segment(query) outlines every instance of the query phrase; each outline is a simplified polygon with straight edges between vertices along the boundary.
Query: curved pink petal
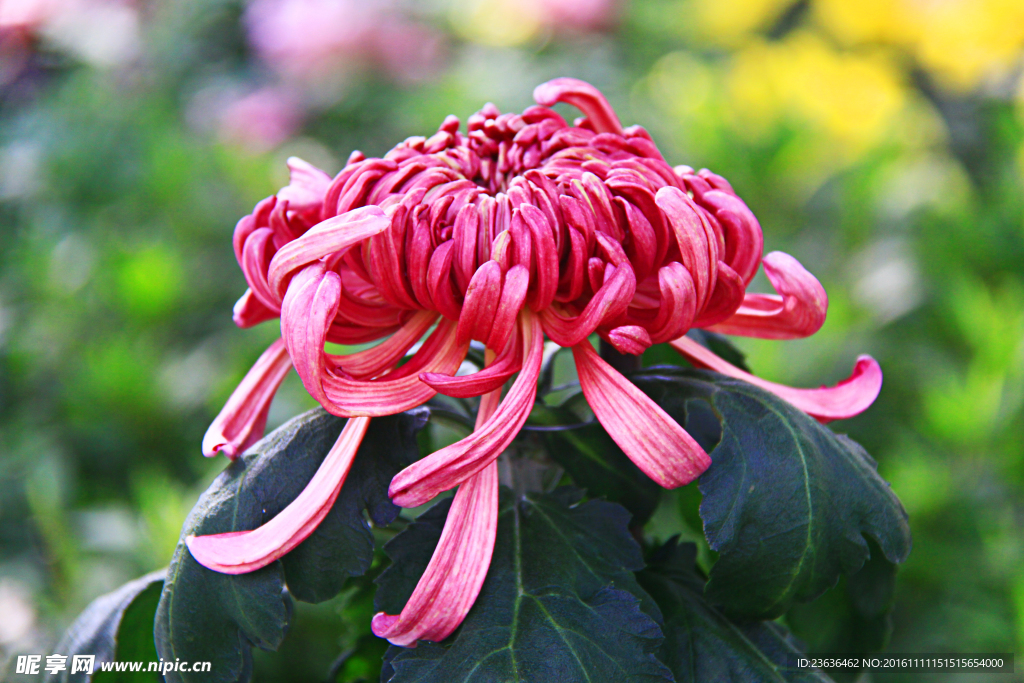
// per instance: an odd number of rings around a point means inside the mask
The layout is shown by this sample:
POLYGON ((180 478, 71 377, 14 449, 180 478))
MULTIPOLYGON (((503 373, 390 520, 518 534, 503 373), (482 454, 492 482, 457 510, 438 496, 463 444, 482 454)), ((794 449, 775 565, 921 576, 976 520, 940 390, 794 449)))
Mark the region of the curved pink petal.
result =
POLYGON ((740 307, 733 315, 708 329, 720 333, 769 339, 791 339, 807 337, 818 331, 825 322, 828 304, 826 292, 817 279, 810 273, 792 256, 777 251, 764 256, 763 263, 767 277, 779 295, 746 294, 740 307))
POLYGON ((287 346, 297 372, 309 394, 330 412, 330 401, 323 388, 323 379, 326 373, 324 346, 328 329, 336 314, 341 293, 341 279, 335 272, 327 271, 323 262, 317 261, 302 269, 290 282, 282 303, 281 317, 282 337, 287 346))
POLYGON ((430 311, 418 311, 400 330, 383 342, 369 349, 346 355, 327 355, 327 359, 353 378, 360 379, 370 378, 394 367, 414 344, 419 341, 439 317, 437 313, 430 311))
POLYGON ((776 395, 823 423, 855 416, 870 406, 879 394, 883 379, 880 367, 874 359, 866 355, 859 356, 853 371, 849 378, 832 387, 823 387, 816 389, 806 389, 794 388, 764 380, 733 366, 693 340, 686 337, 682 337, 669 343, 696 366, 712 370, 751 383, 776 395))
POLYGON ((468 342, 472 339, 483 341, 488 340, 501 296, 502 284, 502 271, 499 264, 492 260, 483 264, 472 274, 458 321, 457 335, 460 343, 468 342))
POLYGON ((306 213, 319 212, 322 204, 331 182, 331 178, 327 173, 298 157, 291 157, 286 161, 290 172, 290 184, 276 193, 279 200, 287 201, 290 210, 306 213))
POLYGON ((378 206, 365 206, 322 221, 308 230, 305 234, 281 247, 271 260, 267 278, 271 289, 281 300, 284 296, 288 277, 298 269, 322 258, 343 250, 387 229, 391 223, 390 219, 378 206))
POLYGON ((468 350, 468 344, 457 344, 454 322, 443 320, 416 354, 397 370, 374 380, 364 381, 354 380, 327 373, 322 377, 322 386, 327 398, 320 404, 332 414, 349 417, 360 416, 374 417, 395 414, 420 405, 434 396, 436 391, 419 379, 420 372, 453 375, 461 364, 468 350))
POLYGON ((516 265, 509 269, 505 275, 500 299, 498 303, 489 336, 485 343, 491 349, 502 349, 506 347, 515 329, 518 313, 522 306, 527 294, 529 285, 529 271, 525 266, 516 265))
POLYGON ((408 508, 424 504, 440 493, 450 489, 466 480, 494 461, 520 431, 533 406, 543 353, 543 335, 536 317, 527 308, 521 313, 522 345, 525 356, 522 370, 497 410, 486 422, 467 437, 420 460, 397 474, 392 481, 388 493, 395 504, 408 508))
POLYGON ((248 328, 279 316, 279 310, 268 308, 254 295, 252 289, 248 289, 236 303, 233 309, 233 320, 239 328, 248 328))
POLYGON ((566 347, 574 346, 594 332, 604 320, 613 320, 625 312, 636 290, 635 275, 627 263, 615 269, 614 274, 603 283, 580 315, 571 317, 564 316, 557 312, 554 306, 544 309, 538 313, 545 332, 552 341, 561 346, 566 347))
POLYGON ((203 536, 187 536, 186 543, 193 557, 204 566, 223 573, 238 574, 254 571, 271 563, 284 555, 308 537, 331 509, 341 488, 368 427, 370 418, 351 418, 347 422, 338 439, 308 484, 294 501, 267 523, 252 531, 243 531, 203 536))
POLYGON ((210 457, 222 452, 230 459, 234 459, 262 437, 271 403, 278 388, 292 366, 284 340, 278 339, 263 353, 236 388, 205 434, 202 444, 203 455, 210 457))
POLYGON ((452 376, 435 373, 422 373, 419 379, 439 393, 449 396, 461 398, 475 397, 500 389, 511 376, 520 371, 522 364, 522 353, 517 339, 513 337, 493 362, 477 372, 461 376, 452 376))
POLYGON ((601 337, 608 340, 616 350, 624 354, 640 355, 652 345, 651 337, 643 327, 635 325, 624 325, 612 329, 601 337))
POLYGON ((590 120, 596 132, 622 135, 623 131, 620 121, 608 101, 596 87, 579 79, 563 77, 551 80, 536 87, 533 93, 534 100, 540 105, 549 107, 558 102, 563 102, 579 108, 590 120))
POLYGON ((498 484, 497 463, 493 461, 459 487, 447 516, 442 534, 431 560, 400 615, 388 615, 382 612, 374 616, 371 626, 374 634, 400 646, 413 646, 417 640, 442 641, 459 626, 474 603, 484 583, 493 553, 498 521, 498 484))
POLYGON ((741 277, 730 267, 720 260, 717 265, 717 275, 712 293, 708 300, 707 304, 694 321, 693 326, 704 328, 727 319, 734 314, 743 303, 745 295, 745 286, 741 277))
POLYGON ((701 311, 708 303, 711 298, 716 284, 718 259, 717 250, 717 239, 705 224, 699 208, 687 194, 672 185, 660 188, 655 197, 656 204, 667 217, 680 251, 680 258, 682 263, 693 277, 697 300, 697 310, 701 311))
POLYGON ((596 353, 589 341, 585 340, 572 349, 583 393, 594 414, 616 443, 644 473, 665 488, 674 488, 693 481, 710 466, 711 460, 699 445, 684 429, 653 401, 607 363, 596 353))

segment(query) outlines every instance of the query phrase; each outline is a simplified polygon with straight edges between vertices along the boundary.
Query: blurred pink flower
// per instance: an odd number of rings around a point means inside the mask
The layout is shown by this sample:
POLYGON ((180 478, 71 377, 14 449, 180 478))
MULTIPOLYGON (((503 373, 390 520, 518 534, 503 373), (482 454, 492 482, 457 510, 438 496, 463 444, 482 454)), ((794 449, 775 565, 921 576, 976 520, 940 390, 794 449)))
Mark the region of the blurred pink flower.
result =
POLYGON ((274 148, 294 135, 302 121, 302 109, 296 98, 286 89, 275 87, 266 87, 231 101, 224 106, 221 113, 218 133, 222 140, 241 145, 255 152, 263 152, 274 148))
POLYGON ((273 562, 308 537, 332 507, 371 418, 409 410, 439 393, 460 398, 481 397, 475 428, 469 436, 419 460, 394 476, 388 492, 395 504, 415 508, 458 486, 433 558, 400 615, 376 614, 372 631, 398 645, 445 638, 460 624, 477 597, 486 576, 495 540, 498 502, 497 457, 509 446, 533 409, 546 338, 572 351, 583 394, 598 420, 635 465, 666 489, 692 482, 710 465, 710 458, 686 430, 595 351, 588 337, 595 333, 621 353, 639 355, 654 344, 669 343, 696 365, 754 382, 822 421, 853 416, 871 405, 881 388, 881 370, 873 359, 862 355, 849 379, 834 388, 798 389, 770 383, 743 372, 685 336, 691 327, 773 340, 809 337, 824 323, 828 302, 823 286, 796 259, 779 251, 764 255, 760 223, 724 178, 708 171, 669 165, 642 126, 624 127, 599 90, 577 79, 558 78, 533 91, 538 104, 519 114, 502 114, 491 103, 469 118, 465 134, 452 116, 431 137, 411 137, 378 159, 355 152, 336 178, 293 158, 291 184, 260 204, 236 226, 233 248, 250 287, 235 307, 235 322, 245 328, 280 316, 282 337, 267 350, 236 390, 204 438, 203 453, 236 456, 261 437, 270 401, 291 365, 308 391, 328 412, 351 419, 305 491, 278 515, 256 530, 187 538, 193 557, 206 567, 226 573, 247 573, 273 562), (473 339, 485 345, 485 366, 472 375, 456 375, 473 339), (344 355, 326 354, 325 343, 358 344, 383 339, 370 349, 344 355), (745 292, 759 267, 763 267, 776 295, 745 292), (574 105, 586 115, 571 126, 551 107, 558 102, 574 105))
POLYGON ((440 35, 428 26, 408 20, 389 2, 375 2, 352 0, 253 0, 247 8, 244 19, 251 44, 263 60, 286 78, 304 82, 342 81, 350 74, 368 67, 379 67, 396 79, 417 78, 437 62, 441 43, 440 35))
POLYGON ((591 32, 609 29, 617 22, 620 0, 530 0, 532 9, 540 22, 557 30, 565 30, 579 32, 591 32))

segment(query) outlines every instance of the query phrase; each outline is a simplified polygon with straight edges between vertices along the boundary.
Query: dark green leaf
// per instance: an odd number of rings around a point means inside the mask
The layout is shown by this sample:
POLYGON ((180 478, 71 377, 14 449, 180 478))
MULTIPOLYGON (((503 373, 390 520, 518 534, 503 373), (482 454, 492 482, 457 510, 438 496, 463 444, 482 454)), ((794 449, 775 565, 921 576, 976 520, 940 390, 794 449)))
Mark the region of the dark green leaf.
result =
POLYGON ((54 653, 67 656, 66 669, 58 674, 47 675, 46 681, 73 683, 131 681, 158 683, 162 680, 159 674, 150 672, 132 673, 99 671, 100 664, 108 662, 157 661, 157 655, 153 640, 153 620, 165 576, 166 569, 139 578, 93 601, 74 622, 54 649, 54 653), (91 676, 83 672, 71 673, 74 655, 95 655, 94 672, 91 676))
POLYGON ((835 653, 843 652, 860 653, 881 651, 887 644, 892 631, 891 611, 894 597, 897 567, 886 559, 876 544, 872 542, 870 558, 859 571, 844 578, 839 585, 812 603, 794 605, 787 614, 787 622, 808 644, 811 651, 835 653))
MULTIPOLYGON (((567 471, 576 485, 586 488, 591 497, 604 497, 623 506, 633 514, 631 526, 643 525, 655 510, 662 490, 660 486, 644 474, 623 452, 597 422, 564 430, 543 432, 547 453, 567 471)), ((536 404, 530 416, 531 424, 550 426, 579 424, 579 419, 573 412, 563 408, 536 404)))
MULTIPOLYGON (((387 498, 387 486, 395 473, 415 459, 417 452, 415 434, 426 422, 426 409, 372 420, 343 487, 330 513, 309 537, 281 561, 249 574, 226 575, 204 568, 193 559, 183 541, 179 544, 171 563, 157 615, 156 630, 158 652, 165 660, 212 661, 212 674, 167 673, 167 681, 248 681, 252 670, 251 645, 276 650, 284 637, 291 614, 291 594, 304 601, 318 602, 338 594, 347 578, 365 573, 373 559, 373 537, 361 512, 366 509, 377 526, 391 523, 399 511, 387 498)), ((345 422, 318 408, 292 420, 251 448, 245 455, 230 465, 201 497, 184 525, 182 537, 253 529, 272 519, 303 490, 336 440, 345 422)))
POLYGON ((705 371, 672 371, 664 368, 634 375, 631 379, 684 425, 688 411, 706 400, 721 422, 721 440, 711 453, 712 465, 700 479, 701 513, 708 543, 721 554, 711 572, 707 597, 731 614, 760 619, 778 617, 794 602, 811 600, 835 584, 841 573, 857 572, 870 554, 865 536, 875 540, 890 563, 903 562, 910 550, 911 541, 906 512, 863 448, 845 436, 834 433, 788 403, 750 384, 705 371))
POLYGON ((746 365, 745 355, 725 336, 702 329, 695 328, 688 331, 686 336, 712 351, 717 355, 735 366, 750 373, 750 368, 746 365))
POLYGON ((659 658, 668 665, 678 683, 715 683, 728 680, 733 683, 794 682, 807 683, 830 680, 821 673, 787 668, 787 655, 800 653, 789 635, 778 625, 772 622, 733 623, 704 598, 704 579, 695 570, 696 548, 694 544, 678 544, 674 538, 652 554, 648 568, 638 574, 639 583, 658 603, 664 616, 664 639, 659 658))
MULTIPOLYGON (((422 643, 414 649, 391 648, 381 678, 396 683, 457 683, 485 681, 660 681, 672 681, 670 673, 653 655, 661 640, 658 608, 640 588, 633 573, 643 566, 640 550, 626 528, 630 516, 622 507, 602 501, 580 502, 580 492, 562 488, 551 494, 528 493, 518 501, 503 490, 495 551, 483 590, 460 629, 443 644, 422 643)), ((432 508, 385 547, 395 563, 379 579, 378 608, 396 614, 409 596, 437 544, 449 505, 446 501, 432 508)))

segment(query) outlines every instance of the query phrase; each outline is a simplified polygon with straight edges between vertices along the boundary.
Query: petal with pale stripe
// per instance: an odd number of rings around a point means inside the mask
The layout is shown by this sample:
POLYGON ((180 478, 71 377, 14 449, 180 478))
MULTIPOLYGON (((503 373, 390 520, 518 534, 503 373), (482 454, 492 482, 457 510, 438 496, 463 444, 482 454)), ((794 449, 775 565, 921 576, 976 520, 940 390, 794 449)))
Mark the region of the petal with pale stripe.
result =
POLYGON ((270 406, 278 388, 292 366, 284 340, 278 339, 263 353, 236 388, 221 411, 208 428, 202 443, 203 453, 207 458, 222 453, 232 460, 261 438, 265 427, 270 406))
POLYGON ((674 420, 652 400, 613 368, 596 353, 589 341, 585 340, 572 348, 574 358, 584 396, 600 423, 628 457, 646 474, 663 487, 674 488, 693 481, 710 466, 711 460, 695 440, 674 420))
POLYGON ((467 437, 422 459, 400 472, 393 479, 388 492, 394 502, 403 507, 416 507, 461 483, 491 463, 512 441, 526 421, 534 402, 543 353, 543 334, 535 315, 525 308, 520 315, 521 341, 525 357, 522 370, 493 416, 467 437))
POLYGON ((708 329, 720 333, 768 339, 791 339, 807 337, 818 331, 825 322, 828 304, 826 292, 818 280, 793 257, 782 252, 770 252, 762 261, 767 277, 779 295, 754 294, 747 293, 740 307, 733 315, 708 329))
POLYGON ((417 640, 441 641, 453 632, 461 623, 477 598, 487 574, 493 552, 497 529, 498 505, 498 484, 497 463, 493 461, 459 487, 447 516, 440 540, 426 569, 412 595, 399 615, 388 615, 382 612, 374 616, 371 626, 374 634, 400 646, 413 646, 417 640))
POLYGON ((669 343, 679 352, 698 367, 709 369, 755 385, 776 395, 823 423, 855 416, 870 406, 878 396, 882 383, 882 372, 877 362, 869 356, 863 355, 858 358, 851 376, 834 386, 811 389, 794 388, 765 380, 737 368, 688 337, 682 337, 669 343))
POLYGON ((348 420, 338 439, 308 484, 295 500, 271 520, 254 530, 202 536, 187 536, 186 543, 193 557, 203 566, 226 574, 238 574, 251 572, 270 564, 290 551, 310 535, 329 512, 343 484, 369 424, 369 418, 353 418, 348 420))

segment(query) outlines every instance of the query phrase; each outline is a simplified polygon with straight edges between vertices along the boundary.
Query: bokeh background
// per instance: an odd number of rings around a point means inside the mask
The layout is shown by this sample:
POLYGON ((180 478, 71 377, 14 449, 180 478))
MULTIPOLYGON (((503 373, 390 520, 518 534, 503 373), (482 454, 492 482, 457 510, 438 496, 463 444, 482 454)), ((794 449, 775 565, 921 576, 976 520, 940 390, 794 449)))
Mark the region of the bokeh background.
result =
MULTIPOLYGON (((910 513, 915 548, 899 574, 891 651, 1024 652, 1024 19, 1022 0, 501 0, 0 0, 0 663, 18 652, 48 653, 63 629, 92 598, 168 561, 187 510, 224 464, 200 456, 201 435, 239 379, 276 332, 272 323, 243 333, 231 324, 231 304, 246 288, 230 247, 233 225, 259 200, 287 182, 284 160, 294 154, 336 173, 353 148, 377 156, 408 135, 431 134, 449 112, 465 118, 487 101, 519 112, 536 84, 563 74, 590 80, 606 93, 625 123, 646 125, 670 160, 726 175, 762 221, 767 248, 790 251, 821 279, 831 297, 827 324, 814 338, 790 342, 738 341, 758 375, 802 386, 843 378, 860 352, 875 355, 885 371, 885 386, 871 411, 840 426, 868 448, 910 513)), ((257 656, 260 680, 322 680, 334 658, 368 634, 369 595, 355 588, 323 606, 302 606, 282 654, 257 656)), ((293 374, 272 407, 271 428, 313 404, 293 374)), ((359 655, 334 672, 340 682, 375 676, 373 657, 359 655)), ((820 626, 802 628, 796 615, 791 626, 814 648, 829 641, 820 626)))

